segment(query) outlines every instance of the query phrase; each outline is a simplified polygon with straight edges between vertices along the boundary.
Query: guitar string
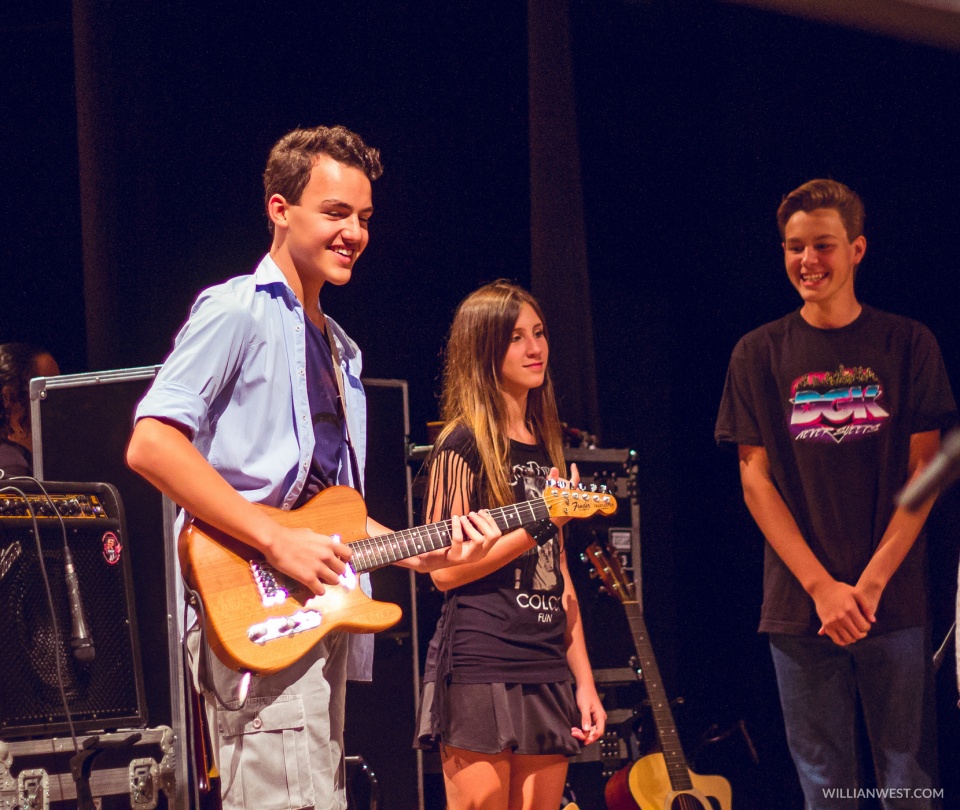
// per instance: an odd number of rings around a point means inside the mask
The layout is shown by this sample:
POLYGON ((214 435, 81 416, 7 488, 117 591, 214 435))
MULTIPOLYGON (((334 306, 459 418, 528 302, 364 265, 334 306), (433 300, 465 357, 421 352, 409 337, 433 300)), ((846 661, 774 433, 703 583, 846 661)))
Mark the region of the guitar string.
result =
MULTIPOLYGON (((402 530, 391 534, 363 539, 350 543, 352 553, 351 565, 357 573, 451 545, 452 519, 436 523, 402 530)), ((489 509, 491 516, 503 532, 549 516, 549 509, 543 498, 489 509)))
POLYGON ((656 661, 650 644, 641 606, 637 601, 629 597, 629 592, 622 584, 618 575, 614 573, 612 565, 601 552, 592 548, 587 551, 593 564, 605 585, 616 593, 624 607, 640 662, 642 676, 647 692, 671 785, 674 790, 689 790, 693 788, 686 760, 656 661))
POLYGON ((671 783, 674 790, 689 790, 693 787, 689 775, 688 766, 660 676, 659 670, 652 650, 639 604, 635 602, 624 602, 634 640, 641 662, 644 682, 650 699, 651 710, 655 716, 657 732, 660 737, 665 763, 671 778, 671 783))

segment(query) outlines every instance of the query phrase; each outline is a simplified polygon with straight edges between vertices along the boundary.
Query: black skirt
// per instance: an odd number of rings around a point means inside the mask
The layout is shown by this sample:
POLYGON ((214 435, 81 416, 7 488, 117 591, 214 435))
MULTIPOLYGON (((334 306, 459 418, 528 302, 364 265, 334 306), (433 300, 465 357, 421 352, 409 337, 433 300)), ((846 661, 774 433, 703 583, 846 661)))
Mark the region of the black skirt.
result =
POLYGON ((437 750, 440 744, 491 755, 510 749, 516 755, 544 755, 553 754, 572 756, 580 753, 582 744, 571 735, 571 728, 581 725, 580 713, 575 701, 572 682, 537 684, 472 684, 450 683, 446 689, 446 709, 447 727, 440 738, 431 728, 431 708, 436 684, 429 682, 423 685, 414 747, 426 750, 437 750))

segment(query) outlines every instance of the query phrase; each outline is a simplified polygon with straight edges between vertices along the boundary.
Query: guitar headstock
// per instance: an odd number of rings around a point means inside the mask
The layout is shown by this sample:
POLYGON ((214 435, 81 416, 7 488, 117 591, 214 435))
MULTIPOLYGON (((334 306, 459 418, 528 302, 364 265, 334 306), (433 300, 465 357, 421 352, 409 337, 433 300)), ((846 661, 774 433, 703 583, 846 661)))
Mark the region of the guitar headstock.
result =
POLYGON ((633 584, 629 582, 623 569, 618 555, 610 552, 599 543, 593 542, 583 554, 582 558, 591 564, 605 587, 610 593, 615 595, 623 602, 631 602, 635 601, 633 584))
POLYGON ((574 487, 567 481, 558 481, 554 479, 548 479, 542 496, 551 517, 560 517, 583 518, 597 514, 610 515, 616 512, 617 506, 616 498, 603 487, 594 486, 587 488, 582 485, 574 487))

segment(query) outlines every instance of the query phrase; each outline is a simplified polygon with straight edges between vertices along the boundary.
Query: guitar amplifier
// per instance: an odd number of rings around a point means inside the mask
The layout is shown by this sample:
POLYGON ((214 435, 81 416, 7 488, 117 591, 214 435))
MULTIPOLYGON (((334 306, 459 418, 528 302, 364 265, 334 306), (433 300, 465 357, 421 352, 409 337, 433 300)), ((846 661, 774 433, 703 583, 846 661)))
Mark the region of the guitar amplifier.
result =
POLYGON ((30 479, 11 479, 0 491, 0 611, 6 632, 0 647, 0 739, 70 731, 70 722, 75 730, 99 730, 146 725, 145 702, 124 515, 117 489, 102 483, 46 483, 41 486, 30 479), (76 605, 86 620, 88 644, 71 643, 71 633, 76 631, 76 605), (77 587, 72 594, 66 549, 70 552, 77 587))

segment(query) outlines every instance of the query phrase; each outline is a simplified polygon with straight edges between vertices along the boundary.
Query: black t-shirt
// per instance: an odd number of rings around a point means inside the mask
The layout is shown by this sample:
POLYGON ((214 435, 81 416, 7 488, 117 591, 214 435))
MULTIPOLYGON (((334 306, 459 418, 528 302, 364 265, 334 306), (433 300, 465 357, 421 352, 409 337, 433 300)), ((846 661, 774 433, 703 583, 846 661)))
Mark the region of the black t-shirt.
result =
MULTIPOLYGON (((764 447, 769 457, 773 481, 816 557, 835 579, 854 585, 874 553, 894 511, 894 497, 907 478, 911 434, 947 428, 955 421, 956 408, 937 343, 931 332, 919 322, 864 306, 859 318, 840 329, 820 329, 807 324, 798 311, 749 333, 734 347, 715 431, 717 442, 764 447)), ((812 600, 770 545, 766 543, 760 632, 815 634, 820 625, 812 600)), ((884 590, 872 634, 920 625, 926 621, 925 547, 920 537, 884 590)))
POLYGON ((349 449, 346 436, 343 411, 339 404, 339 392, 328 338, 310 319, 306 319, 306 373, 307 389, 315 441, 311 466, 303 489, 297 501, 298 507, 325 488, 347 480, 346 472, 341 466, 342 459, 349 459, 349 449))
POLYGON ((7 478, 18 476, 32 476, 32 453, 19 444, 5 439, 0 439, 0 470, 3 470, 7 478))
MULTIPOLYGON (((572 678, 566 662, 566 615, 562 605, 563 579, 560 567, 560 543, 557 537, 544 545, 533 548, 483 578, 447 592, 441 622, 429 648, 424 681, 435 681, 440 641, 449 646, 452 681, 462 683, 541 683, 566 681, 572 678)), ((442 465, 445 492, 429 492, 427 502, 441 504, 441 519, 449 519, 454 492, 461 491, 472 509, 483 508, 481 467, 473 436, 467 428, 457 427, 434 453, 431 466, 442 465)), ((511 462, 516 502, 539 498, 552 464, 543 448, 511 441, 511 462)))

